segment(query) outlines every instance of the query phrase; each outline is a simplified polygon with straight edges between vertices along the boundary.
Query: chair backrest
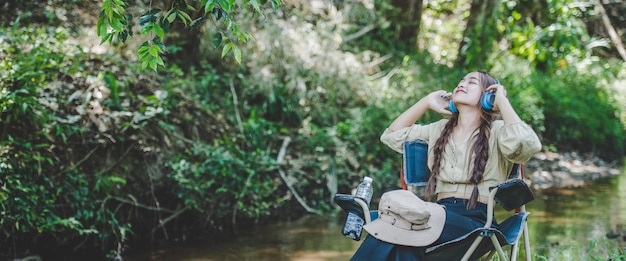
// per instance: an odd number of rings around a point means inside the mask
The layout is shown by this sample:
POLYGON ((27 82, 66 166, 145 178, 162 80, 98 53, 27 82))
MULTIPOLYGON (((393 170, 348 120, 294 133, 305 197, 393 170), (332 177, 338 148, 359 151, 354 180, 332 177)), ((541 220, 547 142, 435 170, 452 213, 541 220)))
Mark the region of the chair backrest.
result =
MULTIPOLYGON (((407 141, 403 143, 404 154, 400 180, 403 189, 409 189, 409 187, 418 187, 422 188, 426 186, 431 173, 428 164, 428 142, 421 140, 415 140, 413 141, 407 141)), ((514 164, 508 176, 509 182, 502 183, 500 186, 512 187, 512 189, 501 190, 496 196, 496 201, 508 210, 516 208, 528 202, 532 201, 534 197, 532 193, 526 185, 518 182, 523 182, 523 165, 519 164, 514 164), (520 193, 521 197, 508 197, 503 193, 520 193), (515 200, 506 200, 510 198, 515 200), (518 180, 516 181, 509 181, 511 180, 518 180)))
POLYGON ((426 186, 430 175, 430 170, 427 163, 428 155, 428 142, 420 140, 416 140, 414 141, 408 141, 403 143, 404 152, 403 157, 402 175, 401 182, 403 183, 403 187, 408 186, 426 186))

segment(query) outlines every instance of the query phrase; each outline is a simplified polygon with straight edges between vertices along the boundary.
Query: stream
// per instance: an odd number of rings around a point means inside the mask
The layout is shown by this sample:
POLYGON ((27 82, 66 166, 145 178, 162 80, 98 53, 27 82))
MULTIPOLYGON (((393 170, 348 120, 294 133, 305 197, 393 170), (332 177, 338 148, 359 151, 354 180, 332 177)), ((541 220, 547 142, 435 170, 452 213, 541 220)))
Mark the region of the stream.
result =
MULTIPOLYGON (((598 180, 581 187, 534 191, 536 199, 527 205, 527 211, 531 212, 529 219, 529 229, 532 256, 540 255, 550 260, 586 260, 580 256, 593 244, 611 244, 624 245, 622 237, 615 239, 607 239, 607 233, 626 233, 626 176, 622 170, 622 175, 615 177, 598 180)), ((278 220, 270 225, 257 226, 246 232, 241 232, 234 239, 216 244, 197 244, 156 248, 131 256, 125 257, 124 261, 145 261, 166 260, 191 261, 344 261, 349 259, 359 246, 360 242, 354 241, 345 237, 340 233, 344 218, 342 214, 335 216, 326 216, 308 215, 297 219, 287 220, 278 220)), ((496 214, 497 220, 502 220, 512 213, 499 209, 496 214)))

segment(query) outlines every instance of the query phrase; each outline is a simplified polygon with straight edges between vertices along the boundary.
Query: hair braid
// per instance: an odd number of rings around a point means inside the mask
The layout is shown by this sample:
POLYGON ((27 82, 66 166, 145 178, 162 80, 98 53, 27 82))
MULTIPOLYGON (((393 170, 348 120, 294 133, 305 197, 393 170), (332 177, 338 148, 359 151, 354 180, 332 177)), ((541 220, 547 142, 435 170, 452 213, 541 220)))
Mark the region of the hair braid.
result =
POLYGON ((436 183, 436 179, 439 174, 440 173, 443 161, 443 152, 451 134, 453 129, 458 123, 458 113, 454 113, 447 123, 445 125, 441 135, 437 140, 434 147, 433 151, 434 155, 434 162, 431 170, 431 174, 425 192, 426 190, 425 196, 427 199, 431 199, 436 183))
POLYGON ((478 188, 478 184, 482 181, 487 161, 489 157, 489 141, 491 125, 495 117, 491 115, 493 113, 483 110, 478 134, 476 140, 472 146, 474 157, 473 167, 469 181, 474 184, 474 187, 468 204, 467 209, 471 209, 475 208, 478 201, 479 193, 478 188))
MULTIPOLYGON (((476 139, 472 147, 474 158, 472 172, 469 181, 474 184, 474 186, 466 209, 474 209, 477 204, 479 196, 478 184, 482 182, 486 164, 490 154, 489 147, 489 139, 491 132, 491 124, 496 118, 497 112, 482 109, 480 123, 478 129, 479 131, 476 139)), ((485 87, 485 88, 498 82, 494 77, 485 72, 479 72, 481 77, 481 81, 485 87)))

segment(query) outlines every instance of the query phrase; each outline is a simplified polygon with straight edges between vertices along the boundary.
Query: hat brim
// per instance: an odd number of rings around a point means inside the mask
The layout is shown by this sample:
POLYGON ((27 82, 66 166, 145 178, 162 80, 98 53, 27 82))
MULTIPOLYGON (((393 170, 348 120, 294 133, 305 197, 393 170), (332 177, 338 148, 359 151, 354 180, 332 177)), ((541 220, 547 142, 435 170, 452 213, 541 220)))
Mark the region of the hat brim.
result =
POLYGON ((430 245, 436 241, 440 236, 444 228, 446 216, 444 207, 436 203, 426 202, 426 204, 430 213, 428 224, 430 228, 422 230, 408 230, 397 227, 379 218, 370 223, 365 225, 364 228, 369 234, 378 239, 392 244, 417 247, 430 245))

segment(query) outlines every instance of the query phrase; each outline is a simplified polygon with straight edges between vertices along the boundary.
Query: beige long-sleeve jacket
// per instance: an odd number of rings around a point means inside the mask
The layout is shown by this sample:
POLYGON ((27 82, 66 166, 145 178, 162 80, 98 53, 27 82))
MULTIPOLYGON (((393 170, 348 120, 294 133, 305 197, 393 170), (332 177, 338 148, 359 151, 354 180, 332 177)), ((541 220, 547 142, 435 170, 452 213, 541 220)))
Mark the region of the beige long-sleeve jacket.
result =
MULTIPOLYGON (((493 121, 489 143, 490 156, 487 161, 482 183, 478 184, 480 196, 489 196, 489 187, 496 185, 505 181, 514 163, 523 163, 527 161, 536 153, 540 151, 542 145, 536 133, 524 121, 505 125, 502 120, 493 121)), ((474 186, 469 180, 473 163, 473 155, 470 150, 477 134, 474 134, 470 139, 460 144, 455 144, 451 139, 445 147, 440 174, 437 180, 436 193, 445 192, 454 192, 470 195, 474 186)), ((383 143, 399 153, 403 153, 403 142, 414 140, 424 140, 430 145, 428 151, 428 167, 432 170, 434 157, 433 152, 433 146, 439 137, 448 119, 443 119, 434 123, 423 125, 414 125, 395 131, 385 130, 380 139, 383 143)))

